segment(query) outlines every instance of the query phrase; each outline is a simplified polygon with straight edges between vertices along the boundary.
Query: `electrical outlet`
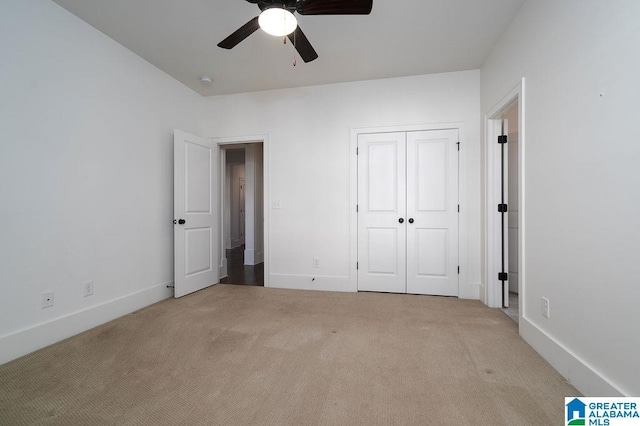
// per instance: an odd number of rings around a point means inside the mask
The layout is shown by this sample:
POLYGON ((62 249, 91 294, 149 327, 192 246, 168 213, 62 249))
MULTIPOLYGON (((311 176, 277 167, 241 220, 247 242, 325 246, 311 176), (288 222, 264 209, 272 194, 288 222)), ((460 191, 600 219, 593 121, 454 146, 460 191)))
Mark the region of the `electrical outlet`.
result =
POLYGON ((547 318, 550 318, 550 302, 548 298, 542 297, 542 315, 547 318))
POLYGON ((93 295, 94 291, 93 290, 93 281, 90 281, 83 283, 83 297, 85 297, 93 295))
POLYGON ((275 209, 282 209, 282 200, 273 200, 272 203, 272 208, 275 209))
POLYGON ((318 257, 314 257, 313 260, 313 268, 320 268, 319 258, 318 257))
POLYGON ((52 307, 54 303, 54 292, 46 292, 42 294, 42 306, 43 310, 45 308, 52 307))

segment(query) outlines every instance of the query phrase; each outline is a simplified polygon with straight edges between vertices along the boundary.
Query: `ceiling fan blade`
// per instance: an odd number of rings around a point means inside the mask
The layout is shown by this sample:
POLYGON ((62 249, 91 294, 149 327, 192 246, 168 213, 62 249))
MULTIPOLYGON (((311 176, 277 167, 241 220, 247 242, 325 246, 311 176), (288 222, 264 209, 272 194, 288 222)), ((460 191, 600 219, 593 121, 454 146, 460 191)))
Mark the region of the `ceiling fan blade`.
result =
POLYGON ((312 46, 307 38, 302 31, 298 25, 295 31, 288 35, 289 39, 294 45, 300 56, 304 61, 305 63, 310 62, 318 58, 318 55, 312 46))
POLYGON ((248 22, 218 44, 219 47, 227 49, 231 49, 257 30, 259 28, 258 17, 255 17, 248 22))
POLYGON ((371 13, 373 0, 299 0, 296 6, 297 12, 301 15, 341 15, 356 14, 367 15, 371 13))

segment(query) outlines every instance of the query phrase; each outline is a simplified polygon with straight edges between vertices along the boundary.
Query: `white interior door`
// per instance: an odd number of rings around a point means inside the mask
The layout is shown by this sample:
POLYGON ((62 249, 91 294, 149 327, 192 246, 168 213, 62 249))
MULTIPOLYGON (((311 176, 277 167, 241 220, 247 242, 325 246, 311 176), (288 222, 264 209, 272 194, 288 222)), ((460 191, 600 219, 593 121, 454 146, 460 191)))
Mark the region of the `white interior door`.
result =
MULTIPOLYGON (((501 250, 501 272, 506 273, 509 269, 509 213, 500 212, 501 224, 501 241, 502 245, 501 250)), ((508 205, 508 192, 509 160, 509 147, 508 143, 500 143, 501 153, 501 190, 500 203, 508 205)), ((509 307, 509 278, 507 273, 507 279, 502 282, 502 304, 505 309, 509 307)), ((502 119, 502 135, 508 135, 508 123, 506 119, 502 119)))
POLYGON ((454 296, 458 296, 458 129, 411 132, 364 134, 358 135, 358 290, 454 296))
POLYGON ((405 133, 382 133, 378 134, 362 134, 358 136, 358 291, 371 291, 405 293, 406 289, 406 204, 405 200, 406 192, 405 184, 406 178, 405 133))
POLYGON ((407 132, 407 293, 458 296, 458 129, 407 132))
POLYGON ((213 142, 175 129, 174 137, 174 294, 176 298, 215 284, 219 281, 219 270, 215 261, 218 257, 217 204, 215 178, 217 171, 217 148, 213 142))
POLYGON ((513 293, 517 294, 519 291, 519 234, 519 205, 518 164, 519 151, 518 146, 518 106, 517 103, 506 112, 505 134, 509 135, 506 150, 508 161, 506 161, 506 190, 508 207, 507 222, 508 233, 507 242, 507 257, 506 266, 508 273, 508 281, 509 293, 513 293))

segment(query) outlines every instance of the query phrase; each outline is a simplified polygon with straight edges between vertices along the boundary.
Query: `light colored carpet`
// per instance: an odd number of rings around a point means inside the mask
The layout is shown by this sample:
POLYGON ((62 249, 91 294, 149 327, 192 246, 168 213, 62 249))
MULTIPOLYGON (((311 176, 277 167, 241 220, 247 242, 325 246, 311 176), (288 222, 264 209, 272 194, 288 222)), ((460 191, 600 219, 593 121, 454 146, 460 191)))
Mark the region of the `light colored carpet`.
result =
POLYGON ((487 308, 478 301, 422 296, 362 293, 335 293, 271 289, 259 287, 219 285, 177 300, 166 300, 4 365, 0 366, 0 424, 7 425, 353 425, 542 425, 563 424, 564 396, 580 395, 517 335, 517 325, 499 310, 487 308))

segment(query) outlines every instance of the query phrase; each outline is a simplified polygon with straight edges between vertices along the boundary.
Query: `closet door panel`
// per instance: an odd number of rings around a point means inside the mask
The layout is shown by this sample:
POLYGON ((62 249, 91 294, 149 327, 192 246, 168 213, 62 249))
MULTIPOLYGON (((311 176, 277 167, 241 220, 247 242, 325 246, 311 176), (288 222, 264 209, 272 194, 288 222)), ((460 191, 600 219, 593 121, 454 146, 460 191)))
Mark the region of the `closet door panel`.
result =
POLYGON ((402 293, 406 292, 406 224, 404 220, 406 212, 406 149, 405 133, 381 133, 379 134, 360 134, 358 140, 358 290, 402 293))
POLYGON ((458 153, 457 149, 458 129, 411 132, 407 134, 407 293, 458 296, 458 153))

